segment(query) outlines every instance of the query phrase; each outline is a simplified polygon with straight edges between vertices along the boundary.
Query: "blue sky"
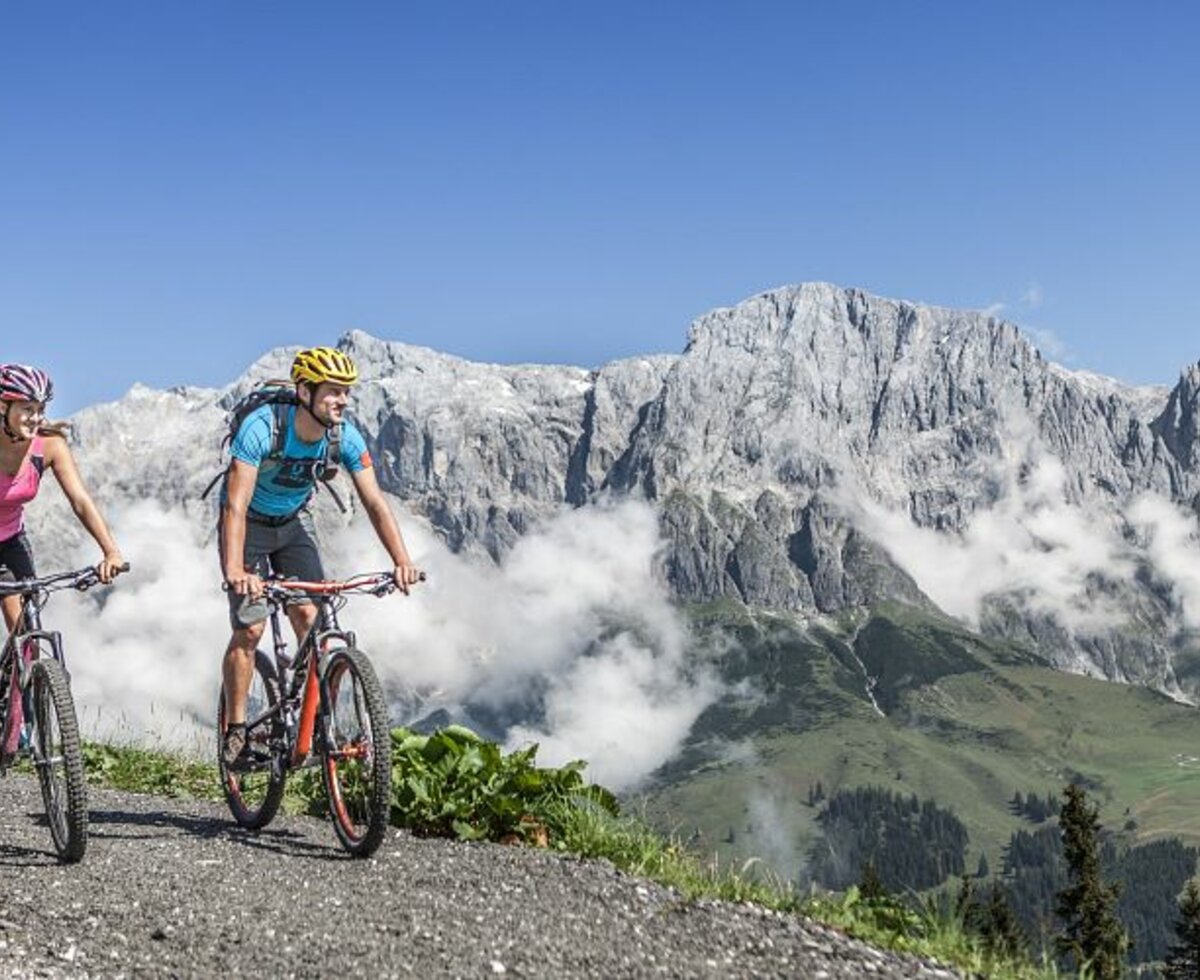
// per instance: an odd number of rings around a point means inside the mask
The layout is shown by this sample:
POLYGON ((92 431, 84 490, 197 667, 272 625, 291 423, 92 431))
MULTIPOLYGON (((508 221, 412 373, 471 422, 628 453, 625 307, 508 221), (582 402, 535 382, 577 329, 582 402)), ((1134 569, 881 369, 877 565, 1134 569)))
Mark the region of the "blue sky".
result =
POLYGON ((818 279, 940 305, 991 308, 1040 335, 1054 359, 1134 381, 1171 383, 1200 353, 1200 129, 1199 6, 1185 3, 493 3, 107 2, 0 3, 0 358, 44 363, 59 381, 59 412, 118 396, 132 384, 224 384, 270 346, 330 342, 351 327, 481 360, 563 362, 592 366, 630 354, 681 350, 692 318, 777 285, 818 279))

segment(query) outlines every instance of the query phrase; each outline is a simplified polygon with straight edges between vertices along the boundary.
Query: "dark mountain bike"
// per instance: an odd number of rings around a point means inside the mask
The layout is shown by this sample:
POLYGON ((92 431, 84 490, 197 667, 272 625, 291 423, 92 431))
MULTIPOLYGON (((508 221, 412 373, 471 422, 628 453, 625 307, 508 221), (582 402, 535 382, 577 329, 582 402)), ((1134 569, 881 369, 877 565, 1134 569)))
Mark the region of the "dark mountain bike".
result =
MULTIPOLYGON (((86 849, 88 830, 87 795, 80 738, 60 632, 43 630, 40 613, 53 592, 68 589, 85 591, 101 582, 95 567, 33 579, 0 583, 0 597, 14 595, 21 597, 21 616, 0 652, 0 771, 23 759, 29 759, 39 780, 53 844, 59 857, 66 862, 79 862, 86 849)), ((128 571, 128 562, 119 570, 128 571)))
POLYGON ((340 628, 336 615, 351 594, 387 595, 395 589, 392 572, 359 575, 343 581, 313 582, 272 579, 264 581, 264 596, 270 609, 273 655, 257 649, 254 672, 246 708, 246 747, 236 763, 226 766, 220 747, 225 729, 225 693, 222 685, 217 717, 218 761, 225 796, 237 824, 254 830, 264 827, 274 818, 283 797, 288 772, 320 764, 336 835, 344 848, 354 856, 370 856, 382 842, 389 822, 391 787, 390 717, 382 689, 368 657, 358 648, 355 633, 340 628), (282 625, 284 603, 303 598, 317 602, 318 616, 294 657, 288 656, 282 625))

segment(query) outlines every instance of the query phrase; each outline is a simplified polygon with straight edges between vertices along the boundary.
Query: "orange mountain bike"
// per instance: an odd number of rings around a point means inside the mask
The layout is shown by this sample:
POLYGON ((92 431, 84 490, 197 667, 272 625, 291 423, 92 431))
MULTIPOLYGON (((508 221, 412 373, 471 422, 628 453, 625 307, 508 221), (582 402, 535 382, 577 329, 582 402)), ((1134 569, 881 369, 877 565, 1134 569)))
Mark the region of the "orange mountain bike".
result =
POLYGON ((369 856, 384 839, 390 815, 391 775, 390 719, 382 688, 366 655, 357 648, 355 633, 341 629, 336 615, 350 594, 386 595, 395 589, 392 572, 358 575, 344 581, 311 582, 271 579, 264 582, 264 596, 269 606, 274 656, 258 649, 246 712, 246 748, 235 764, 226 766, 219 746, 225 729, 225 694, 223 685, 218 706, 218 762, 225 796, 237 824, 250 829, 264 828, 275 815, 282 800, 287 774, 294 769, 320 764, 336 835, 345 849, 355 856, 369 856), (293 658, 288 655, 281 619, 285 602, 304 598, 316 602, 319 615, 293 658))

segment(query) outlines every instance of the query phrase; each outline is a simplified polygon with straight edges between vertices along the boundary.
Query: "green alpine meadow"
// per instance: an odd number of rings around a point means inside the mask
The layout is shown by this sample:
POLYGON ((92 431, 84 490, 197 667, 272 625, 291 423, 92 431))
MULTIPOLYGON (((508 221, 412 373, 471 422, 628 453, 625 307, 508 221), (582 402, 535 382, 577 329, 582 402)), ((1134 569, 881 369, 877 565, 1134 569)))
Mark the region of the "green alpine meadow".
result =
POLYGON ((898 604, 884 604, 859 617, 819 622, 722 603, 691 607, 690 620, 722 653, 718 663, 729 693, 699 718, 679 758, 657 772, 642 801, 654 818, 694 841, 697 848, 736 865, 756 857, 786 880, 807 881, 811 851, 821 843, 820 800, 842 790, 873 786, 952 809, 970 833, 965 862, 973 872, 981 855, 996 869, 1012 833, 1030 826, 1011 806, 1015 794, 1057 795, 1072 781, 1088 786, 1105 824, 1141 842, 1167 837, 1200 844, 1200 712, 1154 691, 1057 671, 1029 650, 1011 642, 985 639, 938 613, 898 604))

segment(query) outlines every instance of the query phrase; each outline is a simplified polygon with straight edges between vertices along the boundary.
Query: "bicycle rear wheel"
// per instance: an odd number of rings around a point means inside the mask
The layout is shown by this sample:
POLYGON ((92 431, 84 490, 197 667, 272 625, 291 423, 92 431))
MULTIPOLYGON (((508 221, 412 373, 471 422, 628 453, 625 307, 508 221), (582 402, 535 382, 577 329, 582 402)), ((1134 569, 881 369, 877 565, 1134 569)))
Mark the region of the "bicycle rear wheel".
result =
POLYGON ((30 702, 32 708, 30 749, 40 784, 52 840, 59 857, 66 862, 78 862, 86 850, 88 830, 87 793, 77 719, 67 678, 60 663, 52 659, 38 659, 31 665, 30 702))
POLYGON ((255 669, 246 703, 247 737, 246 750, 237 767, 227 767, 223 757, 222 746, 226 712, 224 684, 220 692, 217 716, 217 760, 224 795, 235 821, 246 829, 260 829, 266 826, 276 815, 284 794, 286 771, 283 761, 282 724, 278 709, 281 698, 278 678, 274 665, 266 654, 259 649, 256 653, 255 669))
POLYGON ((352 855, 364 857, 372 854, 383 840, 389 823, 391 796, 391 746, 389 716, 381 686, 367 657, 357 649, 339 649, 329 655, 324 684, 325 736, 322 768, 330 810, 337 836, 343 847, 352 855))

